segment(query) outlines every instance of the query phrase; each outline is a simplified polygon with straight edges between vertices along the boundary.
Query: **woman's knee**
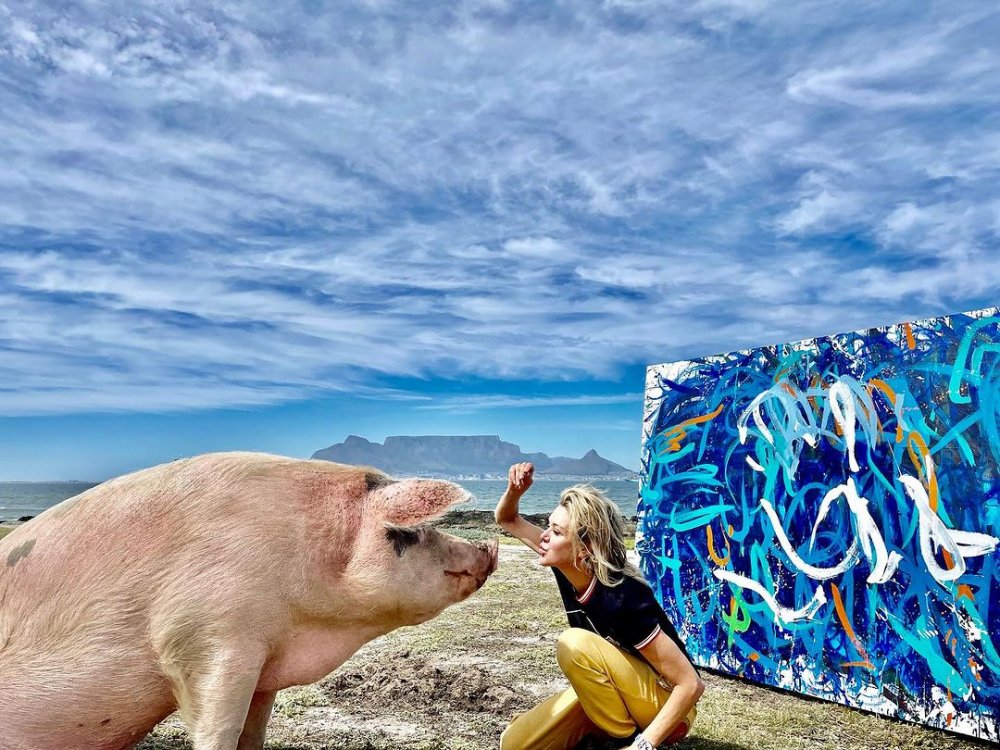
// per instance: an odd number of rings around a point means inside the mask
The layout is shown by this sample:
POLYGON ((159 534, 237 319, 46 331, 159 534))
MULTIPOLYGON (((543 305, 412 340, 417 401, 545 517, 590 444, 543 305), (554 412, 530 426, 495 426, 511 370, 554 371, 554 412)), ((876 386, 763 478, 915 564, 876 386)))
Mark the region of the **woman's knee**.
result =
POLYGON ((593 653, 596 642, 600 640, 600 636, 581 628, 569 628, 561 633, 557 641, 557 660, 562 670, 566 673, 567 667, 577 662, 579 656, 593 653))

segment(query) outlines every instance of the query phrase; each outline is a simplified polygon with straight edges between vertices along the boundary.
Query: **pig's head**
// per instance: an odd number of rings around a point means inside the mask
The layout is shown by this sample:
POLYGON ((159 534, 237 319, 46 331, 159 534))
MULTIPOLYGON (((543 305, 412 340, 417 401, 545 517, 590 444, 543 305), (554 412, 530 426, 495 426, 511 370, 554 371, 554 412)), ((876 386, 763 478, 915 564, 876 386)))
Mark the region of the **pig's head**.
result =
POLYGON ((457 485, 442 480, 412 479, 393 481, 387 478, 368 495, 368 517, 374 523, 366 543, 370 578, 378 577, 378 581, 371 580, 369 605, 384 612, 385 616, 399 624, 416 624, 434 617, 448 606, 463 600, 481 587, 497 565, 498 541, 473 543, 439 531, 428 524, 452 506, 468 500, 469 494, 457 485))

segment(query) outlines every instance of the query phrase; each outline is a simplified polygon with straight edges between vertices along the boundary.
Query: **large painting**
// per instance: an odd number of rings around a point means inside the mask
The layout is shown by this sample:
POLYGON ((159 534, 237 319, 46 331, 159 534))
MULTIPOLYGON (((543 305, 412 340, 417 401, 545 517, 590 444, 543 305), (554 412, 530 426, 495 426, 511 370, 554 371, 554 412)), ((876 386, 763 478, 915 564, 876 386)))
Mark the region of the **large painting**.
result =
POLYGON ((1000 741, 1000 552, 1000 309, 995 308, 649 367, 647 372, 638 535, 643 571, 683 637, 695 663, 769 685, 988 740, 1000 741))

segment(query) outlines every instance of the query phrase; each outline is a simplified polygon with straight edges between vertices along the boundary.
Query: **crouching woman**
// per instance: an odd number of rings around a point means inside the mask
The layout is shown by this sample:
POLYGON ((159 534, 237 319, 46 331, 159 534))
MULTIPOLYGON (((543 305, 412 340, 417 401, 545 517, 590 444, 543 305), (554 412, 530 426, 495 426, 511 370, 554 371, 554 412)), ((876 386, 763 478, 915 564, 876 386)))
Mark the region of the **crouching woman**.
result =
POLYGON ((553 570, 571 627, 558 638, 557 659, 571 686, 514 719, 501 736, 501 750, 559 750, 571 748, 588 734, 621 739, 635 750, 645 750, 679 741, 688 733, 696 715, 695 705, 705 689, 675 630, 639 571, 627 561, 624 537, 624 521, 618 508, 598 490, 581 484, 565 489, 544 530, 519 516, 519 500, 532 484, 533 465, 525 462, 510 467, 507 488, 494 513, 499 525, 540 555, 540 564, 553 570))

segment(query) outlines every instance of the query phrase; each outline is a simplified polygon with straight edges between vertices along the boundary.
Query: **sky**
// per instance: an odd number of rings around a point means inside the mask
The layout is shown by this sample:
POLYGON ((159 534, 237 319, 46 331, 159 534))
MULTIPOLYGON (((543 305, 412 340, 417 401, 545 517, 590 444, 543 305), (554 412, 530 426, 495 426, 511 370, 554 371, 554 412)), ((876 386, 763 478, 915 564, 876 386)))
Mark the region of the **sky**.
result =
POLYGON ((590 448, 632 469, 639 465, 644 370, 652 364, 996 305, 1000 298, 1000 11, 979 2, 771 2, 767 0, 672 0, 409 2, 163 2, 0 2, 0 480, 100 479, 182 456, 215 450, 260 450, 302 457, 354 434, 376 441, 399 434, 496 434, 528 451, 578 457, 590 448))

